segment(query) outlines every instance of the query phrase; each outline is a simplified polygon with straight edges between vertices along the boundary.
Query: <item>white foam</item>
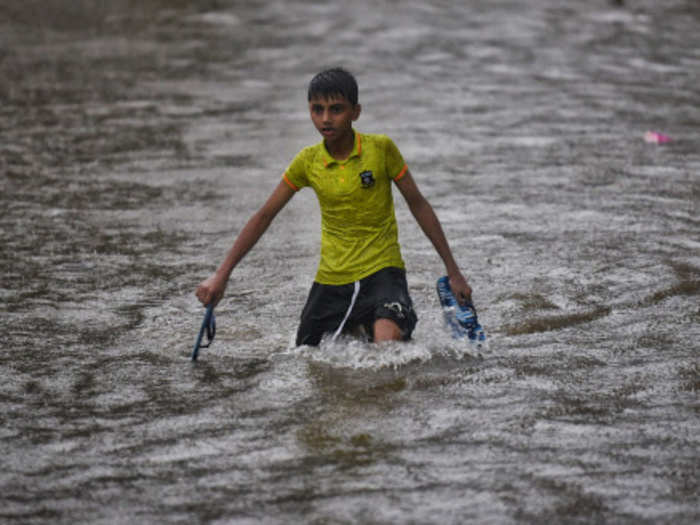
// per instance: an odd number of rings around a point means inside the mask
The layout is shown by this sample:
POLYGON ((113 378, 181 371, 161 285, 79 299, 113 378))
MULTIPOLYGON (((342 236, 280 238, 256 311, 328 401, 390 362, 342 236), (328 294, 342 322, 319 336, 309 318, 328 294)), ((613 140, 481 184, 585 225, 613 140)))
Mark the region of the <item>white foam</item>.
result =
POLYGON ((241 21, 239 17, 232 13, 220 12, 209 12, 198 16, 197 18, 201 21, 214 25, 218 25, 223 26, 230 27, 239 25, 241 21))

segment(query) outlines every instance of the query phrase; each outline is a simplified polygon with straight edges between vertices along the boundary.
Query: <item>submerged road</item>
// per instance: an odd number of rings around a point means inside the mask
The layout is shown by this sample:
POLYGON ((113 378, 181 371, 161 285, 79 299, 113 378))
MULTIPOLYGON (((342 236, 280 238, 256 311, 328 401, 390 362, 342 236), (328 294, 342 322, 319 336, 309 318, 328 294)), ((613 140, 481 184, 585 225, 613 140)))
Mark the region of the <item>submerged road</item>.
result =
POLYGON ((700 7, 695 1, 489 2, 197 2, 49 2, 6 0, 0 8, 0 232, 2 352, 0 356, 0 521, 4 523, 655 523, 698 523, 700 279, 700 31, 700 7), (490 346, 484 353, 452 341, 442 325, 434 283, 445 270, 396 191, 395 200, 411 293, 420 319, 412 343, 375 346, 345 339, 316 348, 293 348, 294 330, 318 261, 320 222, 315 197, 308 189, 295 196, 237 270, 217 311, 217 338, 194 365, 188 360, 203 313, 193 290, 218 264, 243 224, 269 194, 297 150, 319 140, 306 111, 305 86, 316 71, 339 63, 357 74, 363 111, 357 130, 391 135, 435 210, 469 279, 490 346), (671 138, 660 144, 644 141, 649 130, 671 138))

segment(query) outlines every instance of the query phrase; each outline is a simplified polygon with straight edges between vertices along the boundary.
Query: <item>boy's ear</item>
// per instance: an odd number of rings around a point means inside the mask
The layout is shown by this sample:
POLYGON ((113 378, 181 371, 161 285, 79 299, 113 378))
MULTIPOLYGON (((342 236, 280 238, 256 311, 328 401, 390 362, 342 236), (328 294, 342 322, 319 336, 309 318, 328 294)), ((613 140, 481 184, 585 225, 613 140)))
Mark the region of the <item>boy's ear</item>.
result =
POLYGON ((362 108, 360 103, 359 105, 359 103, 355 105, 353 109, 354 112, 353 113, 352 120, 355 121, 359 118, 361 111, 362 108))

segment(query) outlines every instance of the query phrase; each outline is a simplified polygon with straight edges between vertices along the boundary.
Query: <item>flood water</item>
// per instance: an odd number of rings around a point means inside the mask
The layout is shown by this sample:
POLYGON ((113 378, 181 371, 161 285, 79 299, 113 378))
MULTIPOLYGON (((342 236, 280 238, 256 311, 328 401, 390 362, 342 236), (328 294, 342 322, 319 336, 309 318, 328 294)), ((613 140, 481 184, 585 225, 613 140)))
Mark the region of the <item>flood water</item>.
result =
POLYGON ((0 523, 438 523, 698 523, 699 395, 700 384, 700 5, 694 0, 490 1, 316 2, 3 0, 0 9, 0 158, 1 188, 0 523), (204 312, 193 295, 196 285, 216 268, 243 224, 268 195, 299 148, 320 140, 308 117, 304 91, 314 72, 339 63, 357 74, 363 113, 355 129, 389 134, 399 146, 424 194, 436 210, 463 270, 469 277, 490 346, 483 352, 451 340, 441 321, 434 282, 445 270, 396 191, 396 207, 409 285, 420 319, 412 343, 375 345, 344 339, 314 349, 292 346, 297 322, 318 262, 320 215, 311 189, 297 194, 234 273, 225 298, 217 309, 218 337, 194 364, 188 359, 204 312), (645 143, 647 130, 667 134, 669 143, 645 143))

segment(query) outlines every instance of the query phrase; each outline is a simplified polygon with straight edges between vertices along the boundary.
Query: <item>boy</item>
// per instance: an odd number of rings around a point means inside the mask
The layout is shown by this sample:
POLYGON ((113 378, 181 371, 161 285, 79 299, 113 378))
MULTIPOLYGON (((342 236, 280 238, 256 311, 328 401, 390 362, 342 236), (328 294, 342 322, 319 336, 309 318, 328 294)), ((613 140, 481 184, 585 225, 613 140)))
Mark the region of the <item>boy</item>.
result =
POLYGON ((311 121, 324 139, 320 143, 303 149, 293 160, 269 198, 244 227, 217 271, 199 285, 195 294, 203 304, 217 304, 222 297, 232 270, 263 234, 276 215, 301 187, 312 186, 319 200, 322 226, 320 265, 301 317, 296 340, 297 345, 318 345, 324 335, 364 329, 374 342, 409 339, 417 320, 407 288, 404 263, 401 257, 391 187, 392 181, 402 194, 416 220, 444 262, 453 292, 460 302, 470 299, 471 289, 456 264, 440 224, 431 206, 419 191, 398 149, 387 136, 356 133, 351 124, 360 117, 357 82, 350 73, 339 67, 318 73, 309 83, 308 98, 311 121))

